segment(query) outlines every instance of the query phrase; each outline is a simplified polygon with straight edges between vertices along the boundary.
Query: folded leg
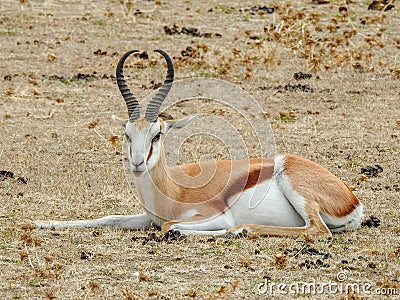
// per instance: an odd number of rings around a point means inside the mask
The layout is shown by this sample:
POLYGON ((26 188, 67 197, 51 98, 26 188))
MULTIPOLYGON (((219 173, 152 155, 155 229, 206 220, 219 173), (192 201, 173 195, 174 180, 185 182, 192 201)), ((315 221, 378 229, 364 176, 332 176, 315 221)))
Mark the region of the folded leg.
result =
POLYGON ((234 220, 231 212, 228 210, 211 218, 204 219, 204 217, 197 215, 181 220, 169 221, 164 223, 162 227, 162 232, 166 232, 171 229, 173 230, 177 230, 184 234, 203 235, 222 235, 226 233, 228 228, 231 228, 234 224, 234 220))
POLYGON ((242 232, 244 229, 248 232, 253 233, 258 235, 275 236, 289 236, 293 237, 298 236, 307 236, 311 237, 318 236, 330 236, 332 235, 330 231, 321 217, 319 213, 319 204, 315 202, 312 202, 306 205, 304 210, 303 215, 306 214, 304 218, 306 223, 305 227, 293 227, 271 226, 266 225, 246 224, 233 227, 227 231, 236 234, 242 232))

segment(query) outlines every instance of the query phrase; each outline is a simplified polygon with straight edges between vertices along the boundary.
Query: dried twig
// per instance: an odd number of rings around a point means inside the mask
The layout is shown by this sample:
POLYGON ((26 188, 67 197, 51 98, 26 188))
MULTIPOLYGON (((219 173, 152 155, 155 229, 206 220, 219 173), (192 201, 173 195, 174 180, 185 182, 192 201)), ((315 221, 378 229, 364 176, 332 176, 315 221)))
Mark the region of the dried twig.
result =
POLYGON ((35 267, 34 267, 30 257, 29 254, 28 247, 27 249, 27 245, 28 244, 24 243, 24 247, 26 251, 27 258, 29 266, 33 269, 35 269, 35 267))
POLYGON ((103 136, 94 128, 93 127, 94 132, 102 139, 106 142, 108 143, 109 141, 103 136))
POLYGON ((45 119, 52 118, 54 114, 54 111, 52 111, 47 114, 49 115, 43 116, 37 116, 33 115, 28 112, 28 115, 25 117, 23 118, 28 118, 41 119, 45 119))
POLYGON ((380 13, 381 16, 385 13, 388 6, 391 5, 392 5, 392 2, 393 4, 395 0, 392 0, 390 1, 386 4, 382 10, 381 15, 380 13))

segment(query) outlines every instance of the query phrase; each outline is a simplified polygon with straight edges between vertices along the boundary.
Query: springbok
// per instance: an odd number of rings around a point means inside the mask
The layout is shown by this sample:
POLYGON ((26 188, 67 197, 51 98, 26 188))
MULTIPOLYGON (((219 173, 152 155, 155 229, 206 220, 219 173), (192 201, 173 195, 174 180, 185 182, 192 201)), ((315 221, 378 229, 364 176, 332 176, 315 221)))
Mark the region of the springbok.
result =
POLYGON ((116 70, 117 84, 127 106, 129 117, 127 121, 113 116, 113 121, 124 127, 126 140, 124 152, 136 185, 140 201, 146 214, 124 216, 113 215, 94 220, 37 222, 37 227, 44 228, 89 227, 110 227, 130 229, 143 229, 155 224, 165 232, 171 229, 187 234, 211 234, 238 233, 244 231, 260 235, 277 236, 316 236, 323 235, 330 236, 332 232, 338 232, 355 229, 360 225, 363 214, 363 206, 345 183, 320 165, 307 159, 292 155, 279 155, 275 159, 259 158, 244 160, 224 160, 193 163, 166 168, 163 146, 165 135, 169 130, 182 128, 194 120, 195 116, 177 120, 168 120, 159 113, 161 105, 171 88, 174 77, 173 63, 168 54, 161 50, 155 50, 165 58, 168 67, 166 79, 163 84, 147 106, 144 117, 140 117, 140 108, 139 103, 127 86, 123 73, 123 65, 128 56, 139 50, 131 50, 123 55, 119 61, 116 70))

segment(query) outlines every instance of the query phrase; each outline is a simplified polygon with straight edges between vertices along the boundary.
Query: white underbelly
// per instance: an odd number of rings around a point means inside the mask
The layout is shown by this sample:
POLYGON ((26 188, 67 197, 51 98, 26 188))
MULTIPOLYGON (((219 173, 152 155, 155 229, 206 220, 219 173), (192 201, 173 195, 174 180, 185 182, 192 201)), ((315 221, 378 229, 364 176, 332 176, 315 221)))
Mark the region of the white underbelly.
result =
POLYGON ((305 225, 304 221, 296 211, 281 191, 274 179, 271 181, 266 181, 256 186, 246 190, 240 194, 233 197, 233 198, 227 202, 231 209, 236 225, 247 224, 258 224, 275 226, 294 227, 300 227, 305 225))

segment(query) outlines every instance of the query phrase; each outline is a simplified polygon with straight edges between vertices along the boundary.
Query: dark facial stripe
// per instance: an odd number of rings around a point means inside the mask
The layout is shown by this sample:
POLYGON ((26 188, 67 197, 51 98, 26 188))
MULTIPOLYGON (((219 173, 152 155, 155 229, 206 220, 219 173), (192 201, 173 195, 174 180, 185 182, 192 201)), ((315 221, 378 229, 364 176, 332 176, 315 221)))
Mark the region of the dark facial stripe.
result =
POLYGON ((147 163, 150 158, 153 152, 153 144, 152 146, 151 144, 150 149, 150 150, 146 161, 147 163))

